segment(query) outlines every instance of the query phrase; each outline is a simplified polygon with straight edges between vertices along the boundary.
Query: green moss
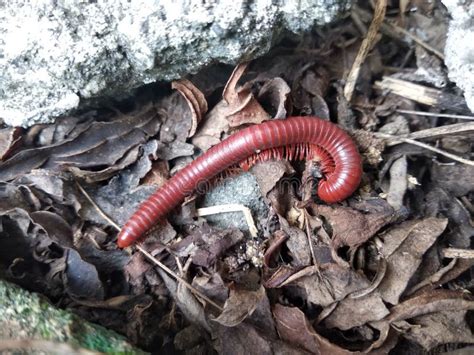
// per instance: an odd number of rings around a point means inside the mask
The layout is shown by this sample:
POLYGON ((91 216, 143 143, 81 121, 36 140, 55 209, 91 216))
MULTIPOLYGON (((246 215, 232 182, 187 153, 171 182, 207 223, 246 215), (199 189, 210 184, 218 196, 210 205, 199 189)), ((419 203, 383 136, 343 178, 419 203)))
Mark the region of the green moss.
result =
POLYGON ((90 323, 79 317, 66 311, 55 308, 37 294, 28 292, 13 284, 0 280, 0 339, 40 339, 60 342, 86 349, 112 354, 146 354, 129 344, 124 337, 103 327, 90 323))

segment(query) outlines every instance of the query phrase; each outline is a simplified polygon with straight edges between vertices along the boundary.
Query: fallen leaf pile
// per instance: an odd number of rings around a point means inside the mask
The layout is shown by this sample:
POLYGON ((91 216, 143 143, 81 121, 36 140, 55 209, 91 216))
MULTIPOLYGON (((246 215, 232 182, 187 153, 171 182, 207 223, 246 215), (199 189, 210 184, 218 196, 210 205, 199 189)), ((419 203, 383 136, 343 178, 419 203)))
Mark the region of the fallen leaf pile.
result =
POLYGON ((371 9, 354 5, 352 16, 298 41, 286 39, 264 58, 232 68, 216 64, 166 87, 157 84, 137 93, 133 103, 116 102, 113 107, 91 109, 80 114, 59 118, 54 125, 38 125, 26 130, 5 127, 0 130, 0 270, 2 277, 47 296, 54 304, 122 333, 141 348, 158 353, 211 354, 390 354, 440 352, 473 343, 473 225, 474 167, 414 143, 419 141, 466 160, 472 158, 472 134, 455 115, 445 120, 417 115, 417 111, 469 114, 460 95, 444 83, 448 81, 442 59, 428 48, 442 49, 447 17, 438 3, 430 7, 418 1, 404 2, 387 13, 368 57, 360 64, 358 80, 348 100, 345 80, 363 40, 359 31, 371 23, 371 9), (292 115, 315 115, 342 125, 355 140, 364 159, 364 175, 358 191, 346 201, 328 206, 315 197, 310 164, 268 161, 251 168, 269 209, 267 216, 255 216, 259 235, 254 239, 247 231, 217 228, 195 212, 200 206, 199 196, 192 197, 150 232, 140 249, 118 250, 114 224, 123 225, 138 205, 181 168, 226 137, 244 127, 272 119, 283 119, 292 115), (416 85, 453 97, 453 110, 440 101, 429 106, 393 85, 416 85), (399 29, 412 27, 427 43, 413 42, 399 29))

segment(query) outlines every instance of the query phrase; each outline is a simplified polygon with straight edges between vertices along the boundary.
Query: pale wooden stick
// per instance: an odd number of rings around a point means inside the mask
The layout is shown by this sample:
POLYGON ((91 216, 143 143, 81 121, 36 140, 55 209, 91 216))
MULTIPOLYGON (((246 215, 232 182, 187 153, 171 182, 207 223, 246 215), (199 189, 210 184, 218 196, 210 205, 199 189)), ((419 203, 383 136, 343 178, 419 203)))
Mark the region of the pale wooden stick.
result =
POLYGON ((344 95, 347 101, 351 101, 352 97, 362 64, 364 61, 375 42, 381 25, 384 19, 387 2, 387 0, 378 0, 374 12, 374 16, 366 36, 363 41, 360 47, 351 69, 347 78, 346 84, 344 88, 344 95))
POLYGON ((443 250, 442 248, 442 253, 443 257, 448 258, 457 258, 470 259, 474 259, 474 250, 470 249, 450 248, 444 248, 443 250))
POLYGON ((258 234, 258 231, 255 225, 251 212, 249 208, 243 205, 239 204, 226 204, 222 205, 219 205, 208 207, 201 208, 197 209, 197 216, 204 216, 218 214, 223 213, 238 212, 242 212, 245 218, 247 224, 249 228, 249 231, 252 237, 256 238, 258 234))

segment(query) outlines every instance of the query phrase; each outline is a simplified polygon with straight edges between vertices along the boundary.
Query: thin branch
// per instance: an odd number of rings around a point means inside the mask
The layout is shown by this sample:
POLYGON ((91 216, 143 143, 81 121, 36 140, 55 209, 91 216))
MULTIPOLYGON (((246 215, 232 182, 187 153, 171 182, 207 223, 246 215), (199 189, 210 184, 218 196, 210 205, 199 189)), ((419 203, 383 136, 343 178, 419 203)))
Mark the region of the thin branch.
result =
POLYGON ((445 57, 444 54, 435 48, 429 45, 418 37, 410 32, 399 26, 387 20, 385 23, 396 31, 397 31, 409 37, 416 43, 428 51, 431 52, 437 56, 444 61, 445 57))
POLYGON ((443 257, 448 258, 455 258, 470 259, 474 259, 474 250, 470 249, 450 248, 444 248, 443 250, 442 248, 442 253, 443 257))
MULTIPOLYGON (((465 134, 474 132, 474 122, 463 122, 465 123, 460 123, 449 125, 440 126, 413 132, 409 134, 396 136, 391 136, 394 138, 387 141, 387 146, 391 146, 396 145, 402 143, 401 139, 419 139, 436 138, 441 137, 447 135, 464 133, 465 134)), ((378 135, 379 133, 375 133, 378 135)))
POLYGON ((180 282, 193 293, 201 298, 213 306, 218 310, 222 312, 223 308, 198 290, 184 279, 177 275, 170 269, 164 264, 154 257, 140 245, 136 245, 136 248, 150 260, 158 266, 172 277, 180 282))
POLYGON ((440 118, 447 118, 463 120, 474 120, 474 116, 462 115, 451 114, 439 113, 420 111, 409 110, 397 109, 396 112, 401 113, 416 115, 420 116, 424 116, 440 118))
POLYGON ((359 74, 362 64, 373 46, 375 44, 380 27, 383 22, 385 15, 387 0, 378 0, 374 12, 374 16, 367 33, 367 35, 364 39, 360 47, 351 69, 347 78, 346 84, 344 88, 344 95, 347 101, 351 101, 351 100, 359 74))
POLYGON ((219 205, 197 209, 197 215, 201 217, 204 216, 218 214, 223 213, 238 212, 242 212, 244 216, 249 229, 249 231, 252 237, 256 238, 258 234, 258 230, 255 225, 251 212, 249 208, 243 205, 239 204, 225 204, 223 205, 219 205))
POLYGON ((394 139, 395 137, 402 142, 418 146, 434 152, 447 157, 451 159, 470 166, 474 166, 474 162, 470 160, 460 157, 456 155, 437 148, 433 147, 429 145, 412 139, 406 138, 402 138, 387 134, 380 133, 376 133, 376 136, 383 138, 390 139, 394 139))
MULTIPOLYGON (((408 37, 416 43, 427 50, 431 52, 440 58, 444 60, 444 54, 439 51, 426 43, 418 37, 410 32, 391 22, 386 18, 381 27, 381 32, 390 37, 403 42, 409 42, 404 38, 408 37)), ((368 22, 371 14, 367 11, 362 9, 357 5, 353 5, 352 9, 361 17, 363 21, 368 22)))

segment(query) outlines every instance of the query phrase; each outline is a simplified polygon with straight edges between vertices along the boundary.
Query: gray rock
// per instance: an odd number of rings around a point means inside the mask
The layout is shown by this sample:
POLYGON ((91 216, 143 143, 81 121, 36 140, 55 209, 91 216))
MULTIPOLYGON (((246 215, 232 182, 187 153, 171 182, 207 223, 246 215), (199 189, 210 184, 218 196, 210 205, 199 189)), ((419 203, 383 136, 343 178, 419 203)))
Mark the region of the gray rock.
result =
POLYGON ((0 117, 6 124, 14 126, 30 126, 36 123, 52 122, 54 117, 66 113, 88 99, 123 94, 138 86, 158 80, 170 80, 196 71, 203 66, 212 62, 234 63, 242 58, 250 59, 265 53, 286 29, 297 34, 307 30, 314 25, 327 23, 349 6, 350 0, 255 0, 213 1, 191 0, 152 0, 87 1, 41 0, 32 2, 27 0, 0 0, 0 117))
POLYGON ((449 78, 456 83, 458 87, 462 89, 468 106, 474 114, 474 18, 474 2, 470 0, 463 1, 459 0, 442 0, 443 4, 447 7, 451 15, 452 19, 449 26, 448 35, 445 48, 445 62, 449 71, 449 78))
MULTIPOLYGON (((254 176, 249 173, 243 173, 226 179, 217 185, 204 195, 203 202, 203 206, 198 207, 206 207, 227 204, 242 204, 250 209, 254 218, 255 223, 262 219, 267 215, 268 209, 263 199, 260 189, 254 176)), ((249 231, 248 225, 242 213, 239 212, 224 213, 206 216, 206 219, 211 223, 223 228, 237 228, 244 231, 249 231)))

